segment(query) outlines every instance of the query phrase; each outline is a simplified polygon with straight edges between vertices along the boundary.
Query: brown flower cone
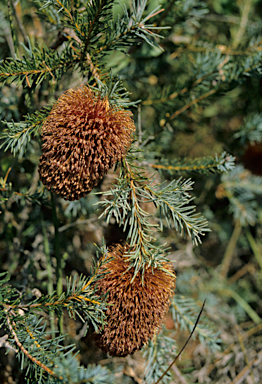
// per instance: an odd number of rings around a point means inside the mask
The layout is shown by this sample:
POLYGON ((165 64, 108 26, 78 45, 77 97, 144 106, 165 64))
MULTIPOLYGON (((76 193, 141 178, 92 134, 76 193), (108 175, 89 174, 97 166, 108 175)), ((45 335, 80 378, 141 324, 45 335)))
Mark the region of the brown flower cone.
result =
POLYGON ((113 246, 109 249, 109 257, 113 258, 101 268, 101 272, 107 273, 98 282, 98 294, 108 294, 108 303, 110 304, 107 311, 107 323, 99 334, 95 334, 96 343, 103 351, 108 353, 113 356, 125 356, 141 349, 154 335, 158 330, 168 310, 175 286, 175 277, 173 267, 170 263, 163 263, 162 267, 170 272, 171 274, 158 269, 147 268, 144 273, 144 283, 142 283, 142 278, 141 273, 138 273, 133 282, 134 268, 128 270, 129 264, 124 257, 124 253, 128 252, 129 246, 117 244, 113 246))
POLYGON ((131 112, 123 110, 110 106, 107 99, 102 99, 86 86, 82 85, 78 88, 69 90, 60 97, 52 109, 43 126, 42 133, 43 142, 42 153, 39 164, 39 171, 40 179, 47 188, 60 195, 67 200, 77 200, 87 194, 96 186, 99 181, 115 163, 123 158, 132 143, 132 134, 135 130, 131 112))

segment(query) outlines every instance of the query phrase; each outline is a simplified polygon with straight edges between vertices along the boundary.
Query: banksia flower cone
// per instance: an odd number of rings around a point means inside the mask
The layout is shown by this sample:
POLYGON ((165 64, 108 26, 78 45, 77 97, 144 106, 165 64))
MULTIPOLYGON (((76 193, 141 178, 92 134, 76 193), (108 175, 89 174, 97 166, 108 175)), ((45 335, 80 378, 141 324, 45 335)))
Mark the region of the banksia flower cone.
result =
POLYGON ((111 106, 106 98, 102 99, 86 86, 82 85, 78 88, 69 90, 60 97, 52 109, 43 126, 42 133, 43 142, 39 168, 40 179, 47 188, 60 195, 67 200, 77 200, 90 192, 109 169, 126 154, 132 140, 132 133, 135 129, 131 111, 121 110, 111 106))
POLYGON ((98 294, 108 294, 108 305, 106 324, 99 334, 95 334, 96 343, 103 351, 108 353, 113 356, 125 356, 141 349, 146 342, 152 338, 159 328, 168 309, 175 285, 175 277, 173 268, 171 264, 167 263, 162 264, 163 269, 168 270, 171 274, 159 269, 147 268, 144 273, 144 281, 142 284, 142 277, 139 272, 132 282, 134 272, 134 268, 129 269, 129 264, 124 257, 124 254, 128 252, 129 246, 113 245, 109 250, 110 261, 101 267, 101 271, 106 273, 98 282, 98 294))

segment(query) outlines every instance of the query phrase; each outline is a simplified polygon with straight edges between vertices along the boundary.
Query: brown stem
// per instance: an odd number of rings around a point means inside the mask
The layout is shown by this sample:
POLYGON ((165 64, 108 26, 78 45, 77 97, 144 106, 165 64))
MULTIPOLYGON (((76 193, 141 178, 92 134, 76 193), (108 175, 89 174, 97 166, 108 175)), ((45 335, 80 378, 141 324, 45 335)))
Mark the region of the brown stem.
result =
POLYGON ((171 115, 169 119, 172 120, 179 115, 192 106, 196 104, 200 101, 206 98, 215 93, 220 89, 218 88, 214 88, 216 89, 212 89, 206 93, 193 100, 189 103, 180 109, 176 111, 171 115))
POLYGON ((205 299, 203 303, 202 307, 197 318, 193 328, 187 340, 178 354, 173 361, 165 371, 155 384, 159 384, 162 379, 170 369, 173 365, 178 359, 179 358, 186 347, 192 336, 196 328, 201 316, 205 305, 206 299, 205 299))
POLYGON ((61 380, 63 380, 63 378, 61 376, 57 376, 54 372, 40 361, 33 357, 23 346, 19 340, 15 331, 13 327, 16 327, 16 325, 14 321, 11 322, 10 318, 8 314, 8 312, 6 309, 7 317, 7 323, 10 331, 17 345, 24 354, 34 363, 40 367, 44 370, 49 374, 58 378, 61 380))
POLYGON ((226 277, 229 270, 235 248, 239 237, 241 233, 242 227, 239 220, 238 219, 235 223, 234 229, 232 235, 228 244, 222 261, 221 268, 220 276, 221 278, 225 278, 226 277))
POLYGON ((241 5, 240 10, 242 9, 241 15, 240 26, 236 34, 232 45, 233 49, 237 48, 237 47, 241 41, 245 33, 248 22, 248 18, 253 2, 253 0, 247 0, 244 2, 244 6, 241 5))

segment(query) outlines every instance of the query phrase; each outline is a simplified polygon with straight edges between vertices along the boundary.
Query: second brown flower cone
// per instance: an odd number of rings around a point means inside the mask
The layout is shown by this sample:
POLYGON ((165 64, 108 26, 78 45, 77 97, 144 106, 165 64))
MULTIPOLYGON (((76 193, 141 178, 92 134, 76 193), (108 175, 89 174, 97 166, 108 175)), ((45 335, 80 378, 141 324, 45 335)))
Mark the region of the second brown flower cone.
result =
POLYGON ((101 268, 101 272, 105 272, 105 276, 98 281, 98 294, 108 294, 108 305, 106 324, 99 334, 95 334, 95 339, 98 346, 104 351, 113 356, 125 356, 141 349, 154 335, 158 330, 165 316, 170 304, 170 299, 174 293, 175 283, 175 277, 173 268, 171 263, 163 263, 162 268, 170 272, 168 273, 160 269, 147 268, 144 273, 144 279, 143 284, 141 273, 138 273, 133 281, 134 272, 134 268, 129 268, 129 264, 124 256, 128 251, 129 246, 125 246, 118 244, 109 248, 109 255, 112 259, 101 268))

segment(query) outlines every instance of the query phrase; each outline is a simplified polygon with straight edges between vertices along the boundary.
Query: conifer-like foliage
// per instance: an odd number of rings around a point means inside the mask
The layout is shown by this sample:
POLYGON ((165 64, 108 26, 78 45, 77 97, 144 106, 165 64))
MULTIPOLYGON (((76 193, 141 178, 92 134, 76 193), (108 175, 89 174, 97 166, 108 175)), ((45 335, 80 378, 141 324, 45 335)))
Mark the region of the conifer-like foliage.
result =
POLYGON ((262 377, 261 364, 261 249, 262 144, 261 85, 262 68, 261 0, 228 1, 164 0, 8 0, 0 2, 0 173, 0 320, 0 383, 92 383, 96 384, 127 383, 256 383, 262 377), (194 334, 186 356, 167 369, 194 328, 194 334), (205 300, 206 306, 199 323, 194 324, 205 300), (143 348, 127 358, 105 355, 125 356, 143 348), (95 346, 95 337, 102 350, 95 346))

